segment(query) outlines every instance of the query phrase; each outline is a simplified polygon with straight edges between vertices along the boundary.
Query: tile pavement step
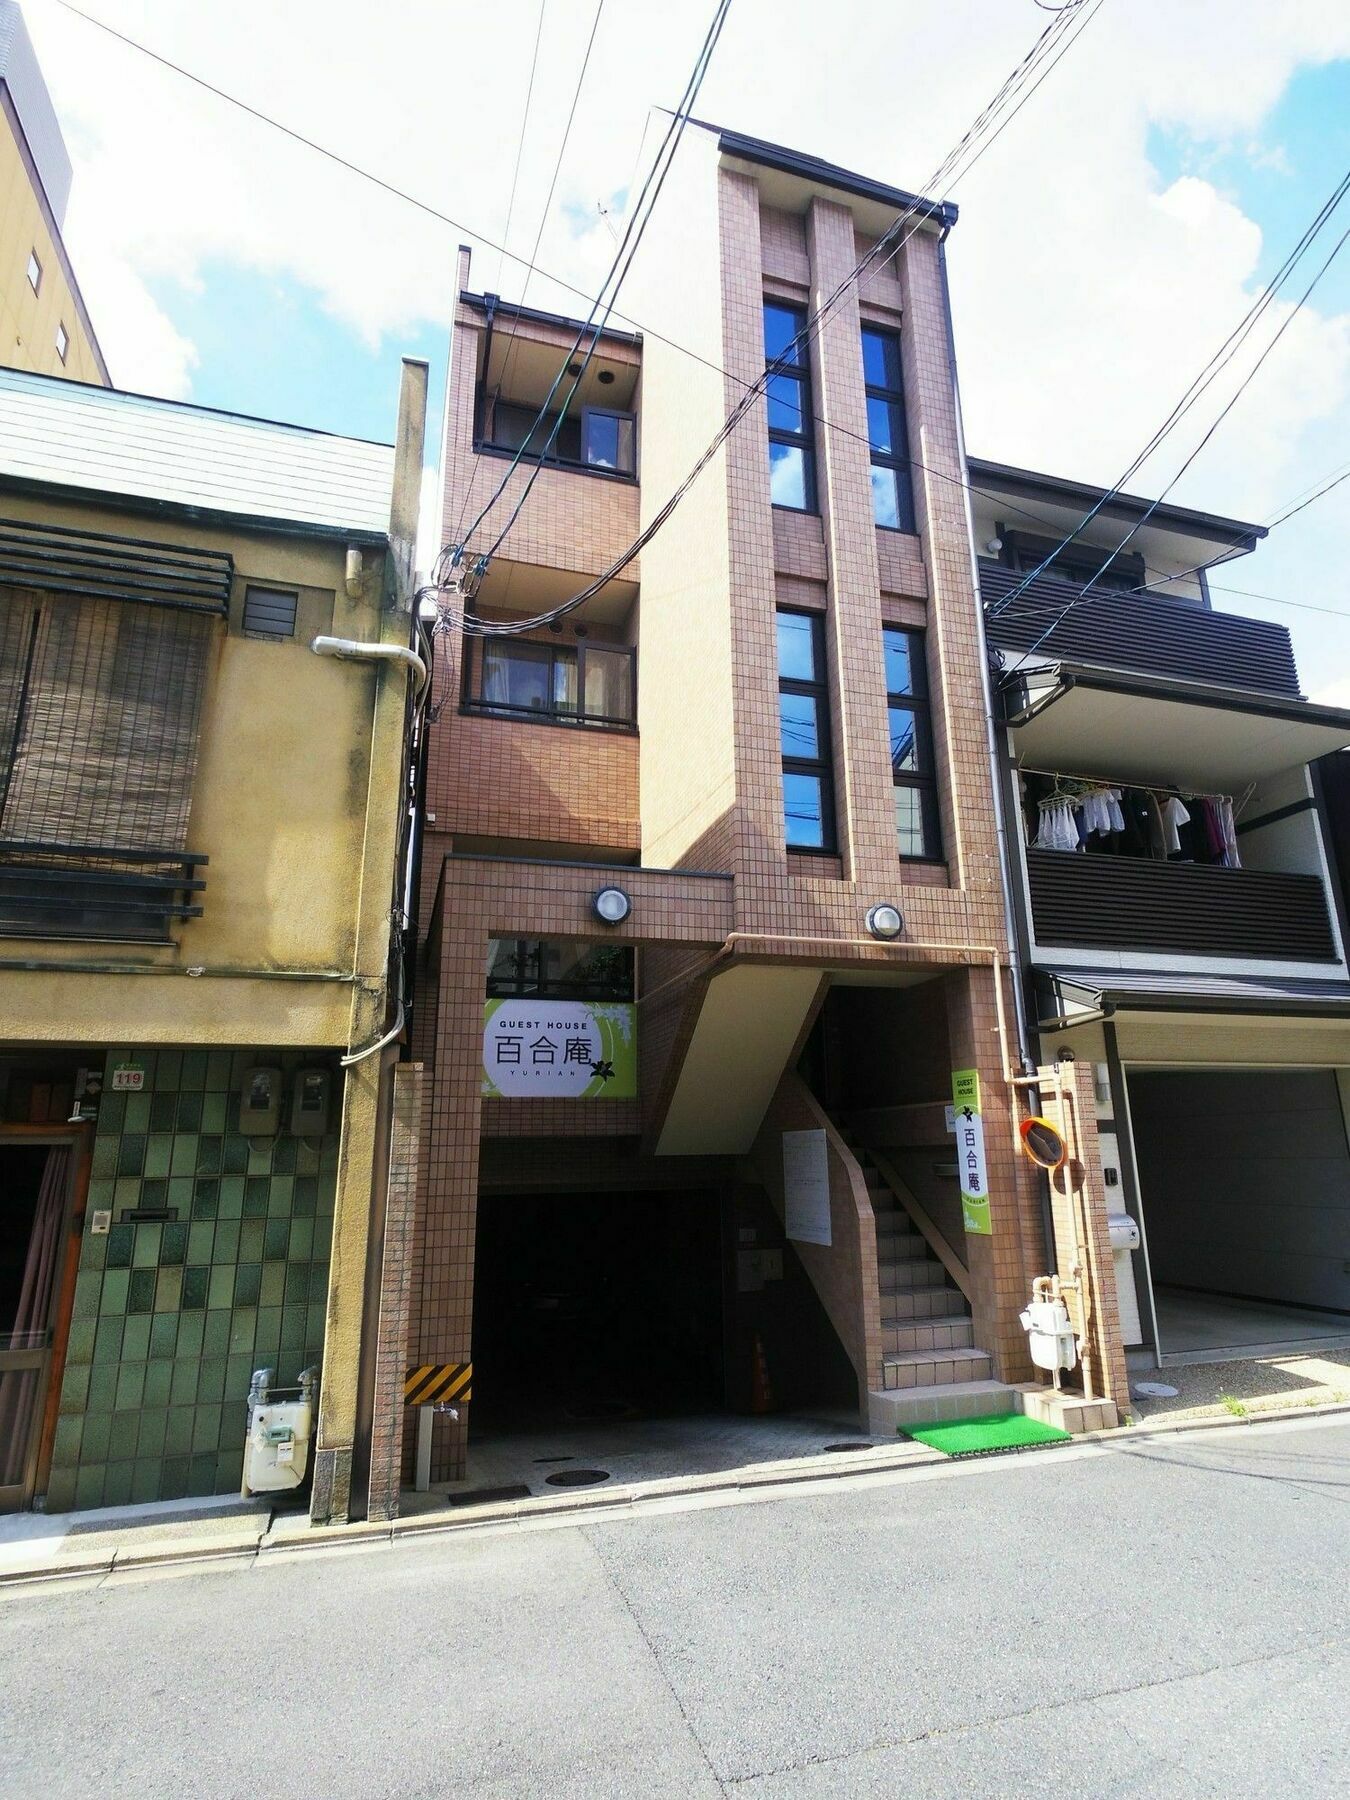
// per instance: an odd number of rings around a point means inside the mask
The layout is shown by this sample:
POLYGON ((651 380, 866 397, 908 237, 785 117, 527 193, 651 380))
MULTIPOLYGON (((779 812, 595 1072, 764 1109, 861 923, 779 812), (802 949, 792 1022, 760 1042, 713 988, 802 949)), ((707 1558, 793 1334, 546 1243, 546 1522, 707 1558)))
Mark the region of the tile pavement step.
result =
POLYGON ((928 1320, 883 1325, 883 1348, 888 1357, 912 1351, 938 1352, 973 1346, 973 1321, 968 1314, 948 1312, 928 1320))
POLYGON ((1020 1411, 1019 1396, 1014 1388, 994 1380, 967 1380, 946 1385, 884 1391, 872 1390, 869 1395, 869 1426, 873 1434, 884 1434, 910 1426, 1006 1411, 1020 1411))
POLYGON ((942 1266, 929 1256, 890 1259, 878 1250, 878 1272, 880 1291, 885 1294, 907 1288, 928 1286, 942 1266))
POLYGON ((887 1390, 950 1385, 955 1383, 992 1378, 992 1363, 987 1353, 977 1348, 969 1347, 937 1351, 917 1350, 884 1357, 884 1385, 887 1390))
POLYGON ((899 1323, 945 1316, 956 1305, 961 1304, 961 1297, 956 1289, 947 1284, 932 1284, 903 1289, 881 1294, 881 1317, 883 1326, 899 1323))

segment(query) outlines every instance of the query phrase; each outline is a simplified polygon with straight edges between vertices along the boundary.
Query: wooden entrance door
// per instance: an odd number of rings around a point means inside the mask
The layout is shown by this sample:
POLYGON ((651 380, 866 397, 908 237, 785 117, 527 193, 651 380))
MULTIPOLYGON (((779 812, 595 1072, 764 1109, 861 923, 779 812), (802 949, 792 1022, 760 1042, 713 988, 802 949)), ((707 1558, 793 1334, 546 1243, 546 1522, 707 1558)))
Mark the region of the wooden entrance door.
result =
POLYGON ((53 1381, 60 1379, 74 1270, 70 1252, 73 1200, 81 1168, 83 1131, 61 1132, 48 1128, 0 1127, 0 1512, 20 1510, 31 1504, 54 1409, 53 1381))

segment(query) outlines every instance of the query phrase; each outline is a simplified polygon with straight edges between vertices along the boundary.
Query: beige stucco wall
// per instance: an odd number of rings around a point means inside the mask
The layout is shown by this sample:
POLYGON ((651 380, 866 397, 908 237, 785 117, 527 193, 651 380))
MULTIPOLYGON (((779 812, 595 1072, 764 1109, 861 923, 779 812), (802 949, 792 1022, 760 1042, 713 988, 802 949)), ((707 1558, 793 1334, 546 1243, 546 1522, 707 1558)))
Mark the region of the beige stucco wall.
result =
POLYGON ((84 321, 54 223, 36 186, 8 113, 0 111, 0 362, 15 368, 106 386, 107 376, 84 321), (39 290, 35 295, 27 275, 28 258, 35 251, 43 270, 39 290), (56 351, 57 325, 63 324, 70 339, 64 364, 56 351))
POLYGON ((383 550, 367 547, 362 593, 346 595, 343 542, 133 517, 110 508, 46 504, 12 493, 3 499, 8 516, 230 551, 236 570, 229 628, 217 627, 203 709, 187 849, 207 855, 203 917, 179 923, 172 946, 151 946, 7 938, 0 941, 3 1035, 12 1041, 185 1042, 346 1045, 381 1017, 406 676, 403 671, 316 657, 308 647, 316 630, 354 638, 406 642, 407 616, 382 612, 383 550), (280 643, 243 637, 237 628, 248 580, 300 590, 296 638, 280 643), (22 959, 43 965, 28 974, 11 966, 22 959), (110 965, 137 975, 90 973, 110 965), (367 925, 357 960, 358 920, 367 925))

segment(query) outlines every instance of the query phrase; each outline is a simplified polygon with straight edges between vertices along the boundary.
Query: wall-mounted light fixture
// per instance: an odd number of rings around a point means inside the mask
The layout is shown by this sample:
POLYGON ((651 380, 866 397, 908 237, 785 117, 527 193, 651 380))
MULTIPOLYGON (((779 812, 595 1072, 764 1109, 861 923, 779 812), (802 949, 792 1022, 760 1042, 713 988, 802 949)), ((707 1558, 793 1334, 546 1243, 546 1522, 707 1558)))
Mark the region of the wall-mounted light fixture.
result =
POLYGON ((608 925, 619 925, 629 917, 632 907, 631 899, 625 891, 615 886, 601 888, 594 896, 592 905, 596 918, 608 925))
POLYGON ((866 925, 871 935, 882 941, 890 941, 896 939, 904 928, 904 920, 901 911, 893 903, 878 903, 870 908, 866 915, 866 925))

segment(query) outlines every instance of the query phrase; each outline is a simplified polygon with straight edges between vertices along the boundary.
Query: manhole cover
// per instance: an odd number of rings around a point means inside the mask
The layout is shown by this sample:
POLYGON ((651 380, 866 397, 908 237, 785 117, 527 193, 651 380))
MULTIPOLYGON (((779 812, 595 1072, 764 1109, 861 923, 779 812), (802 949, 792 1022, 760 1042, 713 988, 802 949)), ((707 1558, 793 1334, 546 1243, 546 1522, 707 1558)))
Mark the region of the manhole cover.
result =
POLYGON ((610 1479, 609 1472, 595 1469, 571 1469, 559 1471, 544 1478, 547 1484, 562 1487, 577 1487, 594 1485, 610 1479))
POLYGON ((859 1439, 857 1440, 834 1442, 824 1446, 824 1453, 839 1453, 850 1452, 872 1447, 871 1439, 859 1439))
POLYGON ((1179 1391, 1176 1387, 1162 1382, 1140 1381, 1133 1384, 1131 1391, 1135 1398, 1145 1399, 1177 1397, 1179 1391))

